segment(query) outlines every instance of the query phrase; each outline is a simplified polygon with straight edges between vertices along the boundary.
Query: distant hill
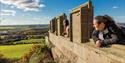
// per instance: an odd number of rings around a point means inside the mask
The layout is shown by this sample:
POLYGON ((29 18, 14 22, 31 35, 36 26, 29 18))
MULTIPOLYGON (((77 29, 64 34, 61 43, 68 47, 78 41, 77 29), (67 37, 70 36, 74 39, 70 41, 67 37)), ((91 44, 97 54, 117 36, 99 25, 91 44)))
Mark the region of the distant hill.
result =
POLYGON ((117 24, 125 27, 125 23, 117 23, 117 24))
POLYGON ((39 29, 48 28, 48 24, 34 24, 30 25, 0 25, 0 29, 39 29))
POLYGON ((14 26, 48 26, 48 24, 29 24, 27 25, 0 25, 1 28, 1 26, 3 27, 6 26, 4 27, 9 26, 11 26, 9 27, 14 26))

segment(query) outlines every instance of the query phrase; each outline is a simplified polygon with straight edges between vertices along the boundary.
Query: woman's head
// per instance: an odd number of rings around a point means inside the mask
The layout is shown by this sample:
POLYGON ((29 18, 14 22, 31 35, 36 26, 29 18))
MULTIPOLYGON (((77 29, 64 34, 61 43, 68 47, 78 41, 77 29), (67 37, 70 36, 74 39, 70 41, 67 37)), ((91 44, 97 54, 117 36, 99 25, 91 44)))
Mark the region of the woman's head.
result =
POLYGON ((68 26, 69 24, 68 20, 66 18, 63 22, 64 27, 65 26, 68 26))
POLYGON ((112 25, 112 22, 114 25, 114 21, 110 16, 106 15, 103 15, 105 16, 96 16, 93 21, 93 26, 94 26, 96 30, 100 31, 103 30, 111 25, 112 25))

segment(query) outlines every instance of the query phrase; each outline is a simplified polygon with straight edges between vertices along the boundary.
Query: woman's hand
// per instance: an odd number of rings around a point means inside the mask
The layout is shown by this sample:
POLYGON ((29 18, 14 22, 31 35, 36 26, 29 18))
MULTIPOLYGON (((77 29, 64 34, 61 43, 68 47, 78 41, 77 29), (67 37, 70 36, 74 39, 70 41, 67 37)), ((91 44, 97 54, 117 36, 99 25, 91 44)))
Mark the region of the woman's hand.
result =
POLYGON ((97 44, 94 46, 99 47, 101 46, 101 44, 100 40, 97 40, 96 43, 97 44))

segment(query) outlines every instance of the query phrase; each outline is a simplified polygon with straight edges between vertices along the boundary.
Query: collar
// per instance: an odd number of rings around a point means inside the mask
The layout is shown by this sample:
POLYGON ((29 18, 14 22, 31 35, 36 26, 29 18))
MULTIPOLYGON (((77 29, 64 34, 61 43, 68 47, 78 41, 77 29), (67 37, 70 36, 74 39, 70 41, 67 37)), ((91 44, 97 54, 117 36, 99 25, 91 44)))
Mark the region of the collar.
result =
POLYGON ((101 31, 103 34, 107 34, 109 32, 107 28, 105 30, 101 31))

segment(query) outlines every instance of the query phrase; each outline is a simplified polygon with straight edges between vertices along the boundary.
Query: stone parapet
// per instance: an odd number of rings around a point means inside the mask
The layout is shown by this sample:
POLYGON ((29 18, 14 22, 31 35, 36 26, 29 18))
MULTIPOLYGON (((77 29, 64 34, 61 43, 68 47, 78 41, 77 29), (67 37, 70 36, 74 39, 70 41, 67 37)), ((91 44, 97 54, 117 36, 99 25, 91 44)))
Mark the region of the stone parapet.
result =
POLYGON ((125 63, 125 46, 121 45, 117 45, 115 44, 110 47, 106 48, 98 48, 94 47, 94 43, 93 41, 85 43, 82 43, 72 42, 68 39, 70 38, 65 38, 61 36, 57 36, 51 33, 49 33, 49 37, 48 39, 51 44, 53 44, 52 50, 53 54, 53 57, 57 60, 58 58, 58 62, 61 63, 125 63))

